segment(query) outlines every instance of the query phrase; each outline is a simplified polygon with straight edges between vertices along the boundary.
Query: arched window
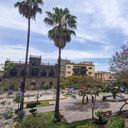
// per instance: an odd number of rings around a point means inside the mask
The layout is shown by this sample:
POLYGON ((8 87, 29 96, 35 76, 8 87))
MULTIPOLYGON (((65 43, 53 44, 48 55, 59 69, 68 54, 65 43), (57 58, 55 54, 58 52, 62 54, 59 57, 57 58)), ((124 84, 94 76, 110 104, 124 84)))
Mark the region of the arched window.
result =
POLYGON ((47 74, 46 70, 42 70, 41 75, 41 76, 46 77, 47 75, 47 74))
POLYGON ((55 75, 55 73, 53 69, 52 68, 49 72, 49 77, 54 77, 55 75))
POLYGON ((24 74, 24 70, 25 69, 21 70, 20 75, 21 76, 23 77, 25 73, 24 74))

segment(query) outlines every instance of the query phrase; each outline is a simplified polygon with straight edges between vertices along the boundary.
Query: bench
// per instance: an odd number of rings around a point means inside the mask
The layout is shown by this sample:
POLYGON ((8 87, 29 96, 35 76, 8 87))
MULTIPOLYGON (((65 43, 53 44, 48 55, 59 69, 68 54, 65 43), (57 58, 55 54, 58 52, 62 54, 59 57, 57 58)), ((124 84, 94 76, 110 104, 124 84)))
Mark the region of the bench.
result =
POLYGON ((108 116, 112 115, 112 111, 108 110, 110 111, 105 111, 101 112, 101 115, 104 116, 108 116))

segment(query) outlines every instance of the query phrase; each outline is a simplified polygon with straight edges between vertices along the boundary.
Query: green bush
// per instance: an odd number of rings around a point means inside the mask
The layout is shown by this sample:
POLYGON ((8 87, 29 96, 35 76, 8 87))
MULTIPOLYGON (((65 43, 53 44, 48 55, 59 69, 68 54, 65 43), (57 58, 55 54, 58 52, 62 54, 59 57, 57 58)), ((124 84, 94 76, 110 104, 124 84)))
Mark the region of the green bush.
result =
POLYGON ((115 117, 109 122, 111 123, 109 123, 107 128, 123 128, 123 120, 119 117, 115 117))
POLYGON ((38 114, 38 118, 36 118, 32 116, 31 116, 28 118, 24 118, 21 124, 21 128, 48 128, 47 125, 47 118, 44 116, 39 116, 38 114))
POLYGON ((101 111, 98 111, 94 114, 96 115, 98 119, 95 120, 95 123, 98 124, 106 124, 107 123, 107 119, 104 117, 103 116, 101 111))
POLYGON ((33 108, 40 104, 40 102, 29 102, 26 104, 26 108, 33 108))
POLYGON ((20 103, 20 99, 21 97, 20 96, 16 96, 14 99, 14 102, 19 103, 20 103))

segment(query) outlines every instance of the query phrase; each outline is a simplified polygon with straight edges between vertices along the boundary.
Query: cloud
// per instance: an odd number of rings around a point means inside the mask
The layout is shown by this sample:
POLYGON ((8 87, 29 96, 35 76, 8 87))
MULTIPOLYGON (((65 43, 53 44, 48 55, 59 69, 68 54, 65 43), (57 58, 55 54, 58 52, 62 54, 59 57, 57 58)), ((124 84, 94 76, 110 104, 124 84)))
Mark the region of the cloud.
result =
MULTIPOLYGON (((0 13, 0 27, 4 27, 9 29, 10 28, 12 29, 23 30, 27 31, 27 19, 26 19, 19 14, 17 9, 12 6, 10 7, 0 4, 0 6, 1 12, 5 12, 4 13, 0 13)), ((41 18, 39 20, 38 17, 36 21, 32 20, 31 23, 31 31, 34 32, 44 34, 46 35, 47 34, 47 30, 48 30, 47 26, 43 25, 43 17, 39 17, 41 18)))
MULTIPOLYGON (((25 55, 25 50, 24 46, 20 45, 1 45, 0 49, 1 53, 0 55, 1 61, 0 63, 4 63, 4 61, 8 58, 13 61, 20 61, 18 60, 24 61, 25 55)), ((65 58, 72 60, 78 59, 76 60, 82 59, 84 60, 88 58, 106 58, 106 59, 110 57, 111 56, 106 55, 106 53, 102 54, 93 52, 94 53, 89 53, 84 51, 70 50, 63 50, 62 53, 62 58, 67 59, 65 58)), ((46 58, 46 60, 50 59, 54 60, 55 63, 58 57, 58 52, 57 50, 52 52, 43 52, 34 48, 30 47, 29 54, 29 55, 31 54, 32 55, 36 55, 40 56, 41 55, 43 60, 45 60, 46 58)))
MULTIPOLYGON (((90 1, 91 0, 84 1, 86 0, 80 0, 82 1, 76 0, 75 2, 72 0, 65 0, 65 2, 57 0, 52 1, 52 2, 49 0, 44 2, 44 4, 42 8, 43 12, 43 15, 38 15, 37 18, 36 22, 32 20, 32 26, 31 28, 32 32, 35 32, 47 35, 47 32, 50 28, 43 23, 43 19, 45 16, 45 11, 48 10, 52 10, 52 7, 55 6, 64 7, 62 8, 67 7, 70 9, 71 13, 77 16, 78 22, 77 37, 83 39, 95 40, 96 41, 100 43, 106 43, 107 38, 106 33, 106 29, 111 28, 115 28, 121 30, 124 34, 128 35, 128 27, 127 29, 128 24, 127 22, 128 18, 126 14, 124 14, 122 8, 126 7, 125 6, 124 3, 119 1, 120 0, 112 0, 114 1, 108 0, 98 0, 98 3, 94 0, 90 1), (73 8, 71 8, 72 3, 73 4, 73 8)), ((20 30, 27 30, 27 20, 21 16, 18 12, 16 8, 13 7, 16 0, 13 0, 12 4, 8 6, 4 2, 0 4, 1 12, 5 12, 4 13, 0 13, 0 26, 4 27, 13 28, 20 30)))
MULTIPOLYGON (((119 49, 122 44, 127 40, 128 30, 127 25, 128 27, 128 16, 127 14, 128 10, 127 6, 128 2, 127 0, 88 0, 74 0, 60 0, 53 0, 51 3, 51 0, 46 0, 48 1, 44 1, 43 10, 43 15, 37 15, 37 21, 32 21, 31 26, 31 31, 32 33, 31 38, 30 53, 38 55, 42 55, 42 58, 47 59, 57 59, 58 51, 55 49, 53 44, 48 40, 47 35, 48 30, 51 28, 44 24, 43 20, 45 16, 45 10, 51 11, 53 7, 57 6, 60 7, 66 7, 70 10, 73 15, 77 16, 78 23, 78 27, 76 31, 77 36, 72 39, 71 43, 67 45, 65 49, 62 53, 62 57, 71 59, 76 60, 82 59, 105 58, 107 59, 111 57, 114 52, 119 49), (40 35, 35 37, 35 33, 40 35)), ((23 46, 26 42, 27 20, 18 13, 17 9, 13 7, 15 2, 18 0, 12 0, 9 2, 2 0, 0 4, 1 13, 0 14, 0 45, 1 43, 0 52, 0 63, 4 61, 7 57, 13 60, 20 60, 18 59, 24 60, 25 50, 24 46, 23 46), (2 30, 6 28, 6 31, 2 30), (10 31, 14 29, 16 31, 10 31)), ((99 62, 99 67, 102 69, 108 67, 108 64, 103 62, 104 60, 99 62)), ((94 61, 97 63, 99 61, 94 61)))

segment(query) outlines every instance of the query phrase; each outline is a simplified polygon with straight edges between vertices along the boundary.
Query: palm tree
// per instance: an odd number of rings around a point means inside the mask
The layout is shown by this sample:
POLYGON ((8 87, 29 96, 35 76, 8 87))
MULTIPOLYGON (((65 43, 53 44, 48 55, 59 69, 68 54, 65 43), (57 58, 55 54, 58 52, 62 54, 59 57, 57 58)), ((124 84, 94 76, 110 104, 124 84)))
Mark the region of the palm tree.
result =
POLYGON ((22 99, 20 105, 20 110, 23 110, 24 102, 24 97, 25 87, 27 72, 27 68, 28 54, 29 50, 30 34, 30 28, 31 24, 29 23, 31 23, 31 19, 35 19, 34 20, 36 19, 36 14, 38 13, 42 13, 42 9, 38 6, 43 5, 43 0, 22 0, 24 1, 16 2, 14 6, 17 8, 18 8, 19 13, 28 20, 28 24, 27 39, 26 52, 25 59, 24 72, 23 79, 23 83, 22 81, 21 85, 22 99))
POLYGON ((48 31, 48 35, 50 39, 54 41, 55 46, 57 47, 59 51, 58 62, 58 75, 56 91, 56 99, 55 108, 54 121, 60 121, 59 106, 60 89, 60 74, 61 58, 61 49, 63 49, 66 45, 66 43, 71 41, 71 36, 74 35, 75 35, 75 31, 72 30, 76 29, 76 17, 70 14, 69 10, 66 8, 64 9, 56 7, 54 9, 53 7, 53 12, 50 12, 46 11, 46 15, 47 15, 44 20, 44 22, 48 25, 52 27, 52 29, 48 31))

